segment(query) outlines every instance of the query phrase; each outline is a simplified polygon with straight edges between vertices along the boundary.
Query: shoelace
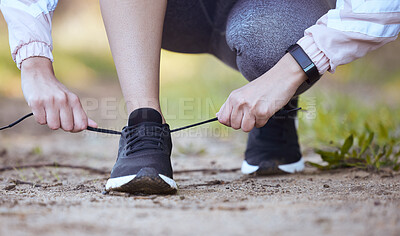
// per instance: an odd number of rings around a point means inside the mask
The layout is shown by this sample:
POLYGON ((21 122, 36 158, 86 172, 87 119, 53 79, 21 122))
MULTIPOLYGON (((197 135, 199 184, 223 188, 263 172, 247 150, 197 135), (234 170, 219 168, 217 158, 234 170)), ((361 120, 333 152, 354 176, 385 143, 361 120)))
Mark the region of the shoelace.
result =
POLYGON ((144 125, 139 127, 132 127, 126 126, 127 138, 127 144, 126 148, 128 150, 126 154, 128 155, 131 153, 146 149, 152 149, 150 150, 158 149, 163 150, 164 144, 164 140, 162 136, 165 131, 163 127, 153 126, 148 126, 144 125))
MULTIPOLYGON (((219 119, 216 117, 207 120, 189 125, 174 129, 170 131, 171 133, 179 131, 197 126, 216 121, 219 119)), ((107 129, 90 127, 88 125, 87 130, 101 133, 110 134, 121 135, 121 132, 119 131, 107 129)), ((14 126, 18 124, 27 118, 33 116, 33 113, 29 113, 16 121, 6 126, 0 128, 0 131, 8 128, 12 128, 14 126)), ((279 115, 287 115, 292 112, 302 109, 301 107, 300 107, 288 110, 281 110, 279 115)), ((273 117, 276 116, 275 114, 273 117)))

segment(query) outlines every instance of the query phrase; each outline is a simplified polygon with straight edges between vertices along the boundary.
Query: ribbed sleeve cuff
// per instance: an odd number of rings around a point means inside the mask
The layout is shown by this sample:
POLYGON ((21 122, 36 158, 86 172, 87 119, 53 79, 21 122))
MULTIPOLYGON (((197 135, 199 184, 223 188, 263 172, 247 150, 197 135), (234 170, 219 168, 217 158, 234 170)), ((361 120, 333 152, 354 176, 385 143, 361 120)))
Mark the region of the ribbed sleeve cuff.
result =
POLYGON ((16 53, 13 53, 12 56, 17 65, 18 68, 21 69, 21 65, 23 61, 31 57, 35 57, 36 56, 41 57, 45 57, 52 61, 53 62, 54 61, 52 53, 52 49, 51 46, 45 43, 41 42, 31 42, 21 46, 21 47, 16 50, 16 53))
POLYGON ((300 39, 297 43, 305 52, 310 58, 316 66, 318 70, 320 75, 323 75, 326 71, 330 69, 330 66, 329 59, 316 45, 313 38, 312 37, 307 35, 300 39))

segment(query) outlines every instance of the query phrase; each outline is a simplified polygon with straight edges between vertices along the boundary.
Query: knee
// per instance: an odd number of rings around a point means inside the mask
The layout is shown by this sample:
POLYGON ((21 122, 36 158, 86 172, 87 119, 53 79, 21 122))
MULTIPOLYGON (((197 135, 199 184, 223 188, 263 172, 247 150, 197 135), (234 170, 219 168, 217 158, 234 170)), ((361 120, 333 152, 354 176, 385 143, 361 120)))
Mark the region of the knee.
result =
POLYGON ((242 8, 238 9, 236 8, 229 17, 227 22, 226 35, 227 45, 235 52, 237 57, 236 60, 238 68, 245 78, 250 81, 258 77, 267 71, 276 64, 281 57, 285 54, 285 49, 295 41, 292 37, 286 38, 279 29, 274 29, 274 25, 266 19, 265 13, 260 12, 254 9, 242 8))
POLYGON ((272 45, 265 45, 265 41, 257 39, 258 38, 248 37, 247 33, 243 32, 227 35, 232 37, 227 38, 229 47, 236 53, 236 61, 237 67, 244 77, 249 81, 251 81, 257 78, 263 74, 275 65, 279 59, 284 55, 284 51, 270 50, 272 45))
POLYGON ((276 64, 285 53, 287 48, 303 36, 304 30, 314 23, 322 13, 315 14, 315 16, 306 17, 306 9, 298 8, 294 9, 289 5, 294 4, 293 1, 262 1, 240 0, 232 9, 227 21, 226 32, 226 39, 229 46, 237 55, 237 65, 240 71, 246 79, 250 81, 258 77, 267 71, 276 64), (278 12, 276 9, 282 9, 278 12))

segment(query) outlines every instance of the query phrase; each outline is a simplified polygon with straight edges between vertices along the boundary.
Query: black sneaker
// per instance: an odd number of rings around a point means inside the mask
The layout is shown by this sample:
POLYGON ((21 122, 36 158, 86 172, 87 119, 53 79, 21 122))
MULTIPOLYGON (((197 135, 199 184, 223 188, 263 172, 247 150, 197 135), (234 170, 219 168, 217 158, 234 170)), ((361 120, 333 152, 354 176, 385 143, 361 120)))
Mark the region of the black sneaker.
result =
POLYGON ((127 126, 123 128, 119 146, 118 158, 111 172, 111 176, 106 185, 106 191, 118 191, 132 193, 157 194, 169 194, 177 192, 177 186, 173 178, 173 174, 170 157, 172 146, 170 131, 168 124, 162 124, 162 118, 159 112, 150 108, 141 108, 131 112, 127 126))
MULTIPOLYGON (((304 169, 304 161, 301 155, 295 123, 296 117, 296 111, 286 115, 282 110, 275 114, 275 116, 270 119, 264 127, 260 128, 255 128, 249 133, 247 146, 245 154, 245 159, 242 164, 241 171, 245 174, 269 175, 272 174, 291 173, 299 172, 304 169)), ((288 110, 297 107, 297 99, 292 101, 284 107, 288 110)))

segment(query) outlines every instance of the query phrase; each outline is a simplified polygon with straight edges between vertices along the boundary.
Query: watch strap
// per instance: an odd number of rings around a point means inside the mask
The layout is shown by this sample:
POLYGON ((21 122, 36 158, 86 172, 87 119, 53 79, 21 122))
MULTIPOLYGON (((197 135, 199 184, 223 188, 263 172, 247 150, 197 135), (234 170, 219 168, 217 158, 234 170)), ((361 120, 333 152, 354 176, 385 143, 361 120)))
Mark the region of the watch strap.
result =
POLYGON ((290 53, 303 70, 307 76, 307 81, 306 79, 307 84, 312 84, 319 80, 320 76, 320 75, 316 66, 305 52, 298 44, 294 44, 289 47, 286 52, 290 53))

